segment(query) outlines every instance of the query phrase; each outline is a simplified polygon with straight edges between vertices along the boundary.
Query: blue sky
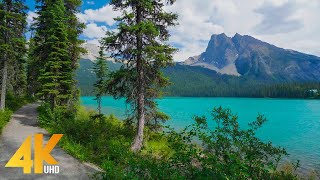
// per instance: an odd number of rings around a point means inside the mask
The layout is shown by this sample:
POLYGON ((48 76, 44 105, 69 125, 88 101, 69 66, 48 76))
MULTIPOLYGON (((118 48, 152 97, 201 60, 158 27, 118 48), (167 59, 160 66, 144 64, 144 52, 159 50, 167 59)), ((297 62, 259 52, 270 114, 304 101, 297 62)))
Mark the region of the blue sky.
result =
MULTIPOLYGON (((97 9, 102 7, 111 1, 107 0, 87 0, 89 1, 84 1, 82 7, 81 5, 81 10, 82 12, 87 9, 97 9)), ((26 3, 30 10, 33 11, 34 11, 35 7, 35 0, 26 0, 26 3)))
POLYGON ((89 1, 85 1, 82 6, 81 8, 82 10, 83 11, 87 9, 97 9, 102 7, 111 1, 107 0, 87 0, 89 1))
MULTIPOLYGON (((182 61, 192 56, 198 55, 204 51, 212 34, 226 33, 229 37, 237 33, 249 35, 280 47, 299 51, 320 56, 320 24, 318 18, 320 15, 320 0, 240 0, 177 0, 173 6, 165 7, 165 11, 176 12, 179 16, 179 25, 170 29, 171 36, 169 43, 179 48, 179 52, 174 55, 175 61, 182 61)), ((79 20, 85 23, 87 26, 80 38, 87 40, 87 42, 97 44, 99 39, 105 35, 105 31, 115 29, 115 23, 112 19, 120 14, 118 12, 114 12, 108 0, 84 0, 81 9, 81 13, 77 14, 79 20)), ((28 20, 31 24, 32 17, 36 16, 33 0, 26 0, 27 4, 30 8, 28 20)))

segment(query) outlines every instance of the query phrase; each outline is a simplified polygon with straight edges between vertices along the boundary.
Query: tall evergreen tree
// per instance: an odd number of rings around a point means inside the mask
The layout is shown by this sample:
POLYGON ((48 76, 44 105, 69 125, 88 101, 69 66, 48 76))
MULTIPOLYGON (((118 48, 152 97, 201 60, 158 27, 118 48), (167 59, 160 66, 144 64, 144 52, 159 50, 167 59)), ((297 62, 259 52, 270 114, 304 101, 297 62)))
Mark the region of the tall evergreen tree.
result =
POLYGON ((120 61, 125 64, 120 70, 113 74, 108 86, 108 92, 117 98, 125 97, 127 101, 133 108, 133 116, 137 122, 137 133, 131 148, 135 152, 141 150, 143 143, 143 133, 146 120, 146 114, 157 114, 149 112, 157 110, 154 99, 161 95, 160 89, 168 84, 168 79, 163 76, 161 69, 171 64, 173 60, 172 54, 175 52, 175 49, 165 43, 169 38, 170 35, 167 29, 168 26, 174 26, 177 18, 176 14, 165 12, 163 9, 166 4, 173 4, 175 0, 112 0, 110 4, 117 10, 122 12, 122 16, 115 19, 118 23, 118 28, 119 32, 108 32, 106 38, 104 38, 104 45, 110 52, 112 57, 120 61))
POLYGON ((96 61, 95 64, 94 69, 93 69, 96 75, 97 80, 95 84, 94 85, 95 89, 95 93, 96 99, 98 103, 98 108, 99 116, 101 116, 101 103, 102 97, 105 93, 106 91, 106 87, 108 72, 107 73, 108 68, 107 66, 106 59, 103 52, 103 48, 101 47, 99 52, 99 56, 96 61))
POLYGON ((8 90, 9 77, 11 77, 11 85, 12 91, 15 87, 19 88, 14 90, 19 94, 23 93, 19 91, 24 91, 20 88, 26 83, 22 80, 26 77, 23 76, 24 72, 23 59, 25 55, 26 51, 26 40, 24 35, 26 27, 26 10, 27 8, 24 4, 22 0, 2 0, 0 3, 0 52, 1 56, 2 76, 1 90, 0 105, 0 110, 5 110, 5 103, 7 88, 8 90), (18 83, 22 83, 20 87, 18 83))
POLYGON ((40 54, 39 60, 41 69, 40 68, 38 80, 41 84, 38 94, 41 97, 46 101, 50 103, 53 109, 58 106, 68 108, 72 99, 72 91, 74 82, 73 77, 72 61, 69 55, 68 48, 70 45, 68 38, 68 34, 66 22, 67 21, 66 14, 66 9, 63 0, 58 0, 54 1, 47 1, 43 2, 40 10, 39 11, 39 16, 36 23, 37 27, 35 37, 37 39, 41 39, 40 43, 36 45, 35 52, 40 54))
POLYGON ((40 84, 38 81, 38 79, 40 71, 39 57, 36 56, 35 51, 36 46, 35 38, 31 37, 28 44, 29 45, 28 50, 27 70, 27 78, 28 86, 27 84, 28 95, 32 97, 34 97, 40 86, 40 84))
MULTIPOLYGON (((68 50, 71 62, 72 62, 72 70, 75 71, 78 67, 78 63, 81 54, 86 53, 86 50, 81 46, 84 42, 84 40, 79 39, 79 35, 82 34, 83 31, 85 27, 85 24, 79 21, 76 15, 76 14, 80 12, 80 7, 82 4, 82 0, 64 0, 65 5, 66 9, 66 13, 67 23, 66 21, 68 37, 69 45, 68 50)), ((74 81, 71 91, 72 91, 72 95, 73 99, 70 103, 77 103, 79 99, 79 90, 78 90, 76 81, 74 81)))
POLYGON ((36 0, 37 5, 36 6, 38 17, 34 18, 34 22, 31 26, 32 38, 30 38, 29 44, 28 67, 28 77, 29 87, 28 87, 30 95, 35 95, 40 92, 41 82, 38 80, 40 76, 40 72, 44 67, 48 56, 50 52, 49 50, 50 46, 47 42, 49 36, 48 31, 51 27, 50 25, 51 19, 48 12, 48 8, 53 4, 53 0, 44 1, 46 0, 36 0))
POLYGON ((76 14, 80 12, 80 7, 82 3, 82 0, 64 0, 66 11, 66 17, 67 22, 66 22, 68 34, 68 39, 70 43, 68 50, 70 58, 72 61, 73 68, 76 69, 78 65, 78 61, 80 57, 81 54, 86 52, 86 50, 82 47, 81 46, 84 42, 84 40, 79 39, 79 36, 83 31, 85 27, 85 24, 79 21, 76 15, 76 14))
POLYGON ((76 87, 76 81, 74 80, 75 72, 80 55, 84 50, 80 46, 82 42, 78 36, 82 32, 84 25, 78 21, 75 15, 81 3, 79 0, 38 0, 37 12, 39 16, 35 20, 35 22, 32 27, 34 31, 34 38, 30 41, 31 47, 30 45, 29 66, 28 70, 30 79, 35 88, 31 88, 30 92, 31 94, 36 93, 47 102, 51 104, 53 109, 57 106, 63 107, 74 111, 75 104, 78 100, 79 93, 76 87))

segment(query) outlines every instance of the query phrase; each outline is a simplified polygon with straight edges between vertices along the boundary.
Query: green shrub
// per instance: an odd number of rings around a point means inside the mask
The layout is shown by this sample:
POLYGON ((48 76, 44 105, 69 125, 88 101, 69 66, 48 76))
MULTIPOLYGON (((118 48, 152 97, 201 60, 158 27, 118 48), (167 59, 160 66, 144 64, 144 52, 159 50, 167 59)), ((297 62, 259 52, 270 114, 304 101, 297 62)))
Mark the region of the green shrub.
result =
POLYGON ((3 128, 7 123, 7 121, 8 123, 11 117, 12 113, 12 111, 10 110, 6 110, 4 111, 0 111, 0 135, 1 133, 3 128))
POLYGON ((284 148, 273 146, 271 142, 265 143, 256 137, 256 132, 263 124, 266 120, 263 116, 259 115, 255 121, 249 124, 249 129, 245 130, 241 129, 238 122, 238 117, 232 114, 230 110, 221 108, 215 108, 212 112, 212 118, 215 124, 215 128, 209 129, 206 117, 195 117, 196 123, 180 132, 176 132, 172 128, 168 135, 169 146, 174 152, 170 158, 169 163, 187 177, 191 179, 209 179, 212 177, 227 179, 271 179, 286 178, 293 179, 298 178, 292 173, 277 172, 279 162, 283 156, 288 155, 284 148))
POLYGON ((22 107, 24 105, 28 103, 36 101, 35 100, 35 99, 28 96, 16 96, 13 94, 9 92, 8 94, 7 92, 6 99, 6 108, 11 109, 9 110, 15 111, 22 107))
POLYGON ((103 117, 101 122, 101 117, 97 118, 96 113, 80 107, 76 115, 67 117, 58 109, 54 111, 50 110, 49 106, 45 105, 39 107, 39 119, 41 124, 52 133, 61 133, 65 135, 60 142, 60 146, 72 155, 81 160, 91 162, 96 164, 103 168, 104 172, 97 175, 98 179, 292 179, 296 178, 294 175, 277 170, 278 163, 282 156, 286 155, 286 151, 283 148, 275 147, 270 143, 265 143, 256 138, 256 132, 266 120, 263 116, 258 116, 257 120, 250 124, 249 130, 242 130, 239 126, 237 119, 230 111, 220 108, 215 109, 212 114, 216 127, 213 129, 209 129, 207 123, 207 119, 203 117, 195 117, 195 124, 186 128, 181 133, 171 129, 162 134, 150 131, 146 128, 146 140, 144 148, 140 153, 133 153, 129 150, 135 133, 134 128, 125 124, 113 116, 103 117))
POLYGON ((32 102, 35 100, 31 98, 30 98, 15 96, 11 93, 9 91, 6 96, 6 109, 5 111, 1 111, 0 109, 0 135, 2 131, 2 130, 7 123, 8 122, 9 122, 14 111, 18 110, 20 108, 24 105, 30 102, 32 102))

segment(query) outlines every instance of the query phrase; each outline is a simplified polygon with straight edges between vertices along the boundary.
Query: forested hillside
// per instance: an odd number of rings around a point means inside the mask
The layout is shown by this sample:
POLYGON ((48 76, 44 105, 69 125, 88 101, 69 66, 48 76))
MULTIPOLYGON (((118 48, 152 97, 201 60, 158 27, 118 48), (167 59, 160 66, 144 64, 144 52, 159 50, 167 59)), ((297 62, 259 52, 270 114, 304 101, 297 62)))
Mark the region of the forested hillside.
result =
MULTIPOLYGON (((77 69, 76 74, 76 78, 78 83, 78 87, 79 87, 81 91, 81 95, 92 95, 94 94, 93 90, 94 92, 93 86, 96 81, 96 76, 93 70, 94 66, 94 64, 92 61, 85 59, 81 59, 79 63, 80 63, 80 67, 77 69)), ((109 72, 112 72, 118 70, 121 66, 121 64, 112 62, 111 61, 107 61, 108 69, 109 72)))
MULTIPOLYGON (((209 69, 196 66, 187 66, 178 63, 163 70, 164 74, 169 77, 172 84, 168 87, 164 89, 164 96, 184 96, 207 97, 259 97, 282 98, 306 98, 311 96, 307 92, 312 89, 320 89, 320 83, 315 82, 313 83, 296 83, 292 82, 284 83, 278 83, 270 81, 253 80, 253 79, 228 75, 223 75, 209 69)), ((96 79, 93 71, 92 71, 94 63, 91 61, 82 59, 80 62, 80 67, 77 71, 78 86, 81 90, 81 95, 93 95, 93 85, 96 79)), ((120 68, 121 64, 108 61, 109 71, 111 72, 120 68)))

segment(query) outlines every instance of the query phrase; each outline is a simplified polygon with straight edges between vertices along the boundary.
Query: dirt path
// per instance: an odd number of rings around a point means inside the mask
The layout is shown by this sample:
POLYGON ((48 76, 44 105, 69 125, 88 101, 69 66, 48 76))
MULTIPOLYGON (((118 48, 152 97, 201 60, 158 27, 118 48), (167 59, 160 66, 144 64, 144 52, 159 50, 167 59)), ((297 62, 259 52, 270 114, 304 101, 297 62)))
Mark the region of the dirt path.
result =
POLYGON ((2 134, 0 138, 0 180, 10 179, 17 179, 21 180, 32 179, 58 179, 65 180, 69 179, 82 180, 90 179, 93 173, 97 171, 95 167, 84 164, 80 162, 71 156, 66 153, 65 151, 58 147, 56 147, 52 150, 51 154, 59 163, 60 169, 60 173, 55 175, 51 174, 52 175, 45 174, 37 175, 33 174, 29 175, 23 174, 22 168, 6 168, 4 167, 7 162, 12 156, 20 146, 25 139, 30 135, 39 134, 39 133, 44 134, 45 144, 50 136, 47 131, 43 129, 38 127, 37 118, 38 114, 36 109, 38 106, 38 104, 28 104, 17 111, 12 117, 10 121, 4 129, 2 134))

